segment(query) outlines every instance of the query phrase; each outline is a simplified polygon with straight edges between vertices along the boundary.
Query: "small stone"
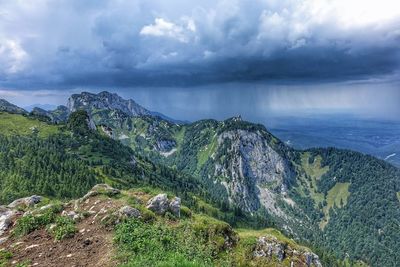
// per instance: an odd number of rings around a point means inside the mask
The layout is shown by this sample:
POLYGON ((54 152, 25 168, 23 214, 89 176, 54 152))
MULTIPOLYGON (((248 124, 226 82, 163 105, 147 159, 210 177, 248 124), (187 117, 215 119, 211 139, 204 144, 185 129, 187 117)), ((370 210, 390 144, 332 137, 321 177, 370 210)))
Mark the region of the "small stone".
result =
POLYGON ((33 244, 35 245, 31 245, 25 248, 25 250, 28 250, 36 247, 40 247, 39 246, 38 244, 33 244))
POLYGON ((0 245, 7 241, 8 240, 8 236, 0 238, 0 245))
POLYGON ((93 243, 92 242, 90 239, 85 239, 83 243, 85 246, 88 246, 93 243))

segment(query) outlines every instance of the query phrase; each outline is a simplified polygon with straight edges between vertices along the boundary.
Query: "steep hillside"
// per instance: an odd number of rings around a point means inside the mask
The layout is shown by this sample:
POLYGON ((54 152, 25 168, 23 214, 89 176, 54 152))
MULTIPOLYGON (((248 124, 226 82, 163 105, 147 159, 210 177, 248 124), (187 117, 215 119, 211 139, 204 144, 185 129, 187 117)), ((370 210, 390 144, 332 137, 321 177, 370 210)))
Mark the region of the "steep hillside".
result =
POLYGON ((332 149, 315 149, 302 153, 302 164, 304 171, 303 177, 293 189, 290 194, 315 223, 319 223, 319 227, 323 231, 324 237, 321 241, 336 249, 337 255, 344 258, 346 253, 352 252, 357 258, 369 262, 374 266, 396 266, 400 260, 399 256, 395 249, 399 245, 400 235, 400 203, 397 199, 397 193, 400 187, 400 170, 381 160, 355 152, 330 148, 332 149))

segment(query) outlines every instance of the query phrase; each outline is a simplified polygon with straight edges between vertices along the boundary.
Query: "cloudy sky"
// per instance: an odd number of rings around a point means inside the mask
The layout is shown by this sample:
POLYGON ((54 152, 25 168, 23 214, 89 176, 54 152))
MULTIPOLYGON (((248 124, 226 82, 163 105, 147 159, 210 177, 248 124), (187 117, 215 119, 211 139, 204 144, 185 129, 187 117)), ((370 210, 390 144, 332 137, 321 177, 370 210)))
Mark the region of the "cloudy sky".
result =
POLYGON ((0 96, 21 105, 36 103, 64 103, 71 92, 108 90, 117 92, 126 97, 132 97, 149 108, 183 119, 195 119, 205 116, 220 118, 237 113, 245 114, 251 119, 257 120, 268 113, 296 114, 311 112, 342 112, 393 119, 400 118, 400 3, 395 0, 200 0, 44 0, 30 1, 22 0, 0 0, 0 96))

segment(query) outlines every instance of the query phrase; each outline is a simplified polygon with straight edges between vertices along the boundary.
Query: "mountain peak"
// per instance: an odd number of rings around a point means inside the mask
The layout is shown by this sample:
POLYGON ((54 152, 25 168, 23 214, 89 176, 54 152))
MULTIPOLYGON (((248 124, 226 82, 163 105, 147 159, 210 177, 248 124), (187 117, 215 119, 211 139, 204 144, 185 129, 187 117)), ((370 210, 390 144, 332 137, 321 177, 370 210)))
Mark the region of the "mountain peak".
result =
POLYGON ((131 99, 128 100, 124 99, 115 93, 111 93, 107 91, 103 91, 97 94, 87 92, 83 92, 80 94, 74 94, 69 98, 68 103, 68 108, 70 112, 75 111, 79 109, 83 109, 90 112, 93 108, 100 109, 119 110, 130 116, 134 116, 151 115, 152 113, 148 110, 141 106, 131 99))

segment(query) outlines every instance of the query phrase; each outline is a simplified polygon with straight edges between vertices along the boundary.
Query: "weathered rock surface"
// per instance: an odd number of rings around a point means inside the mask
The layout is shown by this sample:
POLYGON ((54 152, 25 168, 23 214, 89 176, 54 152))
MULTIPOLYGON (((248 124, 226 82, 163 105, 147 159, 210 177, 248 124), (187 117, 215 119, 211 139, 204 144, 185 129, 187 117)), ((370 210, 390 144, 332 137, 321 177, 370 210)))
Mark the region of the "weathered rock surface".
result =
POLYGON ((168 211, 169 211, 175 216, 180 218, 181 200, 179 197, 175 197, 171 200, 168 200, 167 194, 159 194, 149 200, 146 207, 150 210, 156 213, 156 214, 163 215, 168 211))
POLYGON ((119 209, 119 215, 122 216, 129 218, 140 218, 141 216, 141 214, 139 210, 135 208, 128 206, 124 206, 119 209))
POLYGON ((275 205, 276 201, 276 195, 285 190, 294 176, 288 161, 272 148, 267 139, 261 131, 233 130, 224 132, 218 136, 218 149, 221 155, 230 154, 229 160, 216 159, 214 177, 225 177, 227 182, 224 184, 227 189, 231 202, 236 204, 244 210, 251 212, 255 211, 262 207, 277 215, 283 215, 283 212, 275 205))
POLYGON ((263 236, 258 238, 255 248, 253 252, 253 256, 257 258, 266 258, 275 259, 281 262, 289 257, 297 262, 292 261, 291 265, 295 266, 322 267, 322 266, 317 255, 309 251, 296 250, 289 245, 285 243, 280 242, 276 237, 267 235, 269 236, 263 236))
POLYGON ((114 132, 112 128, 105 125, 101 125, 101 128, 104 133, 109 137, 113 139, 117 139, 116 138, 114 134, 114 132))
POLYGON ((12 219, 14 215, 15 217, 16 212, 10 209, 0 206, 0 236, 4 234, 4 232, 8 230, 12 223, 12 219))
POLYGON ((169 201, 167 195, 168 194, 160 194, 150 199, 147 204, 147 208, 157 214, 162 215, 168 210, 169 206, 169 201))
POLYGON ((171 151, 174 147, 175 149, 176 145, 175 141, 167 140, 157 140, 155 144, 154 145, 154 149, 159 152, 166 152, 171 151))
POLYGON ((114 188, 106 184, 97 184, 84 196, 80 199, 82 201, 87 199, 87 198, 95 196, 100 194, 104 194, 110 196, 116 195, 120 193, 120 190, 114 188))
POLYGON ((174 197, 170 202, 169 205, 169 209, 176 217, 180 217, 181 201, 182 200, 178 197, 174 197))
POLYGON ((16 200, 9 204, 8 207, 13 209, 16 208, 24 206, 26 207, 30 207, 41 202, 42 198, 41 196, 33 195, 33 196, 22 198, 16 200))
POLYGON ((96 109, 119 110, 130 116, 151 115, 151 112, 142 107, 132 100, 126 100, 122 98, 116 94, 104 91, 98 94, 83 92, 80 94, 74 94, 69 98, 68 103, 68 108, 70 112, 73 112, 80 109, 84 109, 90 113, 93 108, 96 109))
POLYGON ((322 267, 322 265, 320 261, 319 262, 319 257, 315 254, 311 252, 307 252, 304 254, 306 258, 306 262, 307 266, 311 266, 322 267))
POLYGON ((83 217, 81 214, 80 214, 74 211, 68 211, 64 210, 61 214, 63 216, 64 216, 68 217, 74 221, 78 221, 84 218, 83 217))

